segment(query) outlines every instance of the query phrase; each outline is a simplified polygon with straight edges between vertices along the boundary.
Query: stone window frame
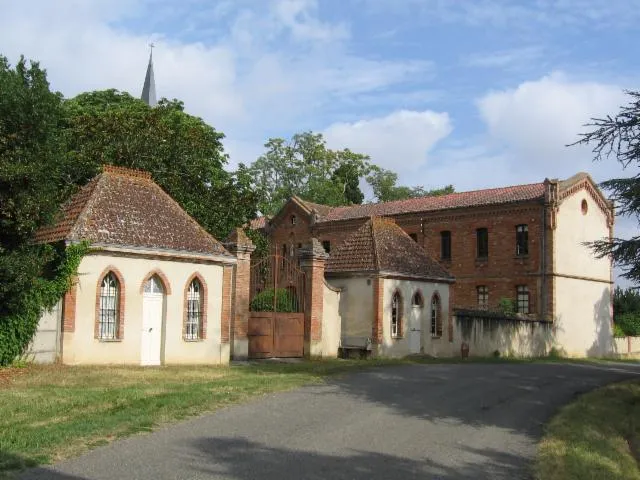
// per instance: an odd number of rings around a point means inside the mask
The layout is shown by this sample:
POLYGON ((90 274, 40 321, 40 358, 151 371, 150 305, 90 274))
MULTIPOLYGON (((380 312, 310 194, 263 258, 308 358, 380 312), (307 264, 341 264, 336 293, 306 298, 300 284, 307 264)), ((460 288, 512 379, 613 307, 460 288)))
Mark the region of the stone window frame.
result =
POLYGON ((530 295, 529 289, 527 285, 516 285, 516 303, 517 313, 524 314, 529 314, 531 306, 530 295))
POLYGON ((516 227, 516 256, 527 256, 529 252, 528 251, 528 224, 517 224, 516 227))
POLYGON ((395 289, 393 293, 391 298, 391 302, 390 329, 391 337, 395 339, 403 338, 403 298, 402 294, 399 289, 395 289), (395 334, 394 331, 394 323, 395 325, 395 334), (395 311, 394 308, 394 302, 395 304, 395 311))
POLYGON ((186 281, 183 293, 183 315, 182 338, 184 342, 196 342, 204 340, 207 338, 208 291, 208 287, 204 278, 200 272, 194 272, 186 281), (198 334, 198 338, 193 339, 187 337, 188 309, 188 299, 189 289, 194 279, 200 283, 201 289, 200 301, 201 303, 200 322, 198 334))
POLYGON ((122 341, 124 337, 125 307, 125 302, 126 298, 124 277, 118 269, 112 265, 108 265, 101 273, 98 277, 96 288, 95 318, 94 323, 94 338, 102 342, 115 342, 122 341), (117 300, 117 315, 116 321, 117 323, 115 338, 102 338, 100 335, 101 301, 101 289, 103 281, 109 274, 113 275, 118 283, 117 300))
POLYGON ((441 338, 443 334, 442 304, 440 295, 437 291, 432 294, 430 305, 430 330, 432 338, 441 338))

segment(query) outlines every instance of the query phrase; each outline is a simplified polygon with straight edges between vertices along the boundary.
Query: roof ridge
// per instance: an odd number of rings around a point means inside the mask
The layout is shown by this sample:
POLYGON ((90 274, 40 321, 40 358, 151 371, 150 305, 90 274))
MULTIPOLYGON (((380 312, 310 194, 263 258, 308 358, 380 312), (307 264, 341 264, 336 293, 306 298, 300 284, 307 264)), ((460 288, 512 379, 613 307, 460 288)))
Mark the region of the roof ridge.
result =
POLYGON ((131 168, 113 165, 107 164, 102 165, 102 174, 112 174, 121 175, 133 178, 137 178, 152 181, 152 177, 149 171, 131 168))

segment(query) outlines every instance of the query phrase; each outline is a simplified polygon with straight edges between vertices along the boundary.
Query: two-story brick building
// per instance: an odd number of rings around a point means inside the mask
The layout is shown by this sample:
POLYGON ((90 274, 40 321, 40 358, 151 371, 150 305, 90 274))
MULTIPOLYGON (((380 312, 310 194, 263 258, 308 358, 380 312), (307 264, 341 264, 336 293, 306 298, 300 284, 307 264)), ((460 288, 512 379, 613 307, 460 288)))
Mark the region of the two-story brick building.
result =
POLYGON ((585 353, 588 348, 600 349, 601 345, 591 346, 576 340, 580 331, 590 338, 602 331, 601 343, 608 342, 611 318, 612 267, 609 258, 596 259, 585 243, 612 236, 614 218, 613 205, 602 193, 588 174, 579 173, 563 181, 546 179, 538 183, 456 193, 437 197, 426 197, 382 203, 336 207, 314 204, 293 196, 264 227, 274 249, 281 255, 295 256, 297 250, 314 236, 320 240, 328 253, 372 216, 390 217, 447 269, 457 279, 452 291, 454 307, 495 309, 503 298, 513 300, 518 312, 555 321, 559 336, 569 335, 568 352, 585 353))

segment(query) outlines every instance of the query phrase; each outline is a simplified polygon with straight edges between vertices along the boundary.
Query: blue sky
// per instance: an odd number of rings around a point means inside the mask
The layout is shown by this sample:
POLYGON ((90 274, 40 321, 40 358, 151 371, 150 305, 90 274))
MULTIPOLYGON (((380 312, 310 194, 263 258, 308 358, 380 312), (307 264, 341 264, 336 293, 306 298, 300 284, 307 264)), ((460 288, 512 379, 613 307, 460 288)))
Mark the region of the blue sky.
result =
MULTIPOLYGON (((588 148, 564 147, 575 140, 588 118, 613 113, 625 102, 623 88, 640 88, 640 68, 635 50, 640 40, 640 0, 233 0, 165 0, 25 1, 0 0, 0 52, 14 62, 22 52, 46 66, 52 86, 69 97, 86 90, 116 88, 140 95, 148 54, 148 43, 153 41, 158 96, 183 99, 188 112, 198 115, 225 134, 231 169, 240 162, 250 163, 263 151, 262 144, 271 136, 287 137, 308 129, 324 133, 330 145, 370 154, 374 162, 398 172, 403 183, 433 187, 451 183, 459 190, 541 181, 545 178, 563 178, 585 169, 599 181, 622 173, 614 160, 593 164, 588 148)), ((637 222, 622 219, 616 224, 619 235, 636 234, 637 222)))

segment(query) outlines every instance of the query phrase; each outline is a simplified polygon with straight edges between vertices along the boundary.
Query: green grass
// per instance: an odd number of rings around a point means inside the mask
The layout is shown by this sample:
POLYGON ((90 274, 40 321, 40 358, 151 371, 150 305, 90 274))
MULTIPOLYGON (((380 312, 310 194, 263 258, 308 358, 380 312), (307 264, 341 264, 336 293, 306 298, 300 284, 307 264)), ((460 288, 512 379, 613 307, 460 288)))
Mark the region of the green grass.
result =
POLYGON ((161 425, 246 400, 251 397, 319 382, 328 376, 366 367, 402 363, 398 360, 340 361, 336 360, 293 363, 268 362, 228 367, 183 366, 155 368, 119 367, 30 366, 22 368, 0 369, 0 477, 7 472, 39 464, 54 462, 122 437, 151 430, 161 425))
POLYGON ((539 480, 603 479, 610 480, 640 480, 640 380, 610 385, 584 395, 571 404, 563 408, 548 425, 544 437, 540 443, 536 463, 536 475, 539 480))

